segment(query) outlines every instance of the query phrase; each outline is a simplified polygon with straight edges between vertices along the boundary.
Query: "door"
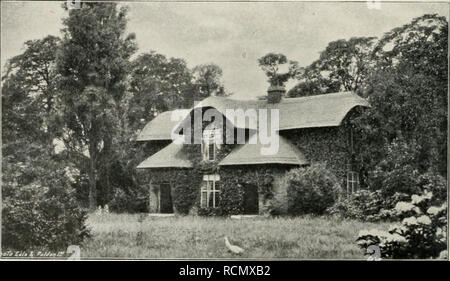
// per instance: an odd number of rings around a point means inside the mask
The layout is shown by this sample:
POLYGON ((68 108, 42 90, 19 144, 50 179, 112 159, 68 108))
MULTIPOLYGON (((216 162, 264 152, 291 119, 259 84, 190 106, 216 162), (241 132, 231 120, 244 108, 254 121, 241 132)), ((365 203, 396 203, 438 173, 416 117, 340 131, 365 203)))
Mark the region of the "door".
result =
POLYGON ((173 209, 171 193, 171 189, 169 184, 167 183, 163 183, 161 184, 160 185, 160 213, 173 213, 173 209))
POLYGON ((258 188, 257 186, 252 184, 247 184, 249 185, 244 185, 244 203, 243 201, 244 209, 244 214, 258 214, 259 212, 259 203, 258 192, 258 188))

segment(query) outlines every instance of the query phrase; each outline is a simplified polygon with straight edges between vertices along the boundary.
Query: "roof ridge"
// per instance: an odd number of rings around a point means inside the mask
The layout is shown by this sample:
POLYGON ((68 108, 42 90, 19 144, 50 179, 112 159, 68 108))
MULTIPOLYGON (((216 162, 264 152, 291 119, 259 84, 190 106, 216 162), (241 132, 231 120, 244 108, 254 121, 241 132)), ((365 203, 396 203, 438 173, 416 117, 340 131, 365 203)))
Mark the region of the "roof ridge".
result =
MULTIPOLYGON (((312 96, 293 98, 285 98, 280 103, 270 104, 263 100, 236 100, 226 97, 212 96, 204 99, 194 107, 210 107, 215 109, 225 116, 227 109, 241 109, 245 111, 245 124, 239 125, 237 121, 239 116, 235 115, 234 120, 229 120, 231 124, 238 128, 253 129, 258 129, 258 122, 254 128, 254 121, 259 117, 252 112, 247 113, 247 109, 265 109, 270 110, 275 109, 279 109, 279 130, 297 129, 319 127, 330 127, 339 126, 349 111, 358 106, 366 107, 371 106, 365 98, 358 96, 355 92, 347 91, 312 96)), ((172 128, 181 126, 187 119, 180 122, 172 121, 170 117, 170 110, 158 115, 146 125, 139 135, 138 140, 141 141, 157 139, 171 139, 172 128)), ((185 111, 192 112, 193 108, 189 109, 178 109, 185 111)))

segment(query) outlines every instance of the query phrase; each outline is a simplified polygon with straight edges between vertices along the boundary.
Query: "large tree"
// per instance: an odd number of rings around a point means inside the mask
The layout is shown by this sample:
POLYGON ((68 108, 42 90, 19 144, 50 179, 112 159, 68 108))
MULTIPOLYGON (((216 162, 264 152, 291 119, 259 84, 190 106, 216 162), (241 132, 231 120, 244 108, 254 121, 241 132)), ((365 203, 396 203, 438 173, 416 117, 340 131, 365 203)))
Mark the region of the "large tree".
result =
POLYGON ((288 60, 284 54, 278 53, 269 53, 258 59, 258 63, 261 68, 265 73, 268 78, 268 82, 273 86, 284 86, 287 81, 291 78, 295 77, 299 70, 297 62, 288 60), (283 67, 286 68, 282 73, 283 67))
MULTIPOLYGON (((30 123, 41 121, 42 125, 27 129, 27 131, 34 131, 44 137, 49 149, 52 149, 51 145, 54 138, 58 136, 59 127, 57 122, 58 116, 58 97, 56 87, 57 87, 58 75, 55 69, 56 53, 55 51, 59 45, 60 39, 54 36, 48 36, 42 39, 26 41, 24 45, 25 49, 23 53, 12 58, 8 62, 6 66, 6 74, 2 78, 4 86, 3 91, 3 124, 8 126, 10 121, 18 122, 23 119, 24 124, 20 125, 17 124, 16 128, 4 131, 6 135, 20 132, 22 130, 27 127, 26 122, 30 123), (10 118, 15 116, 14 120, 10 118), (33 111, 33 115, 29 115, 33 111)), ((27 138, 26 134, 21 137, 27 138)))
POLYGON ((191 81, 192 76, 184 60, 176 58, 168 58, 161 54, 154 52, 140 54, 132 63, 130 90, 132 94, 129 107, 129 112, 128 116, 130 124, 136 131, 140 129, 156 115, 164 111, 180 108, 188 106, 186 101, 189 96, 193 88, 191 81))
POLYGON ((447 161, 447 89, 448 73, 447 69, 448 37, 448 24, 446 18, 435 15, 424 15, 403 26, 396 28, 385 34, 375 46, 373 58, 376 63, 365 83, 365 87, 361 94, 369 99, 371 106, 362 116, 358 123, 364 138, 361 143, 366 145, 363 163, 370 163, 375 164, 385 158, 388 152, 381 147, 389 144, 397 138, 417 148, 414 165, 421 172, 430 169, 439 171, 442 175, 446 175, 447 161))
POLYGON ((221 80, 222 76, 222 69, 218 65, 212 64, 203 64, 197 66, 192 69, 193 82, 194 88, 194 100, 199 101, 207 97, 212 96, 226 96, 223 84, 221 80))
POLYGON ((375 41, 375 37, 354 37, 347 40, 343 39, 334 41, 329 43, 325 50, 321 52, 319 59, 315 61, 304 69, 297 77, 299 83, 287 93, 291 97, 305 96, 342 91, 359 91, 363 86, 364 81, 373 65, 371 58, 372 51, 375 41))
POLYGON ((117 109, 126 94, 126 78, 128 73, 129 59, 136 49, 134 34, 126 35, 127 9, 123 7, 118 9, 116 3, 83 3, 81 9, 68 10, 69 16, 63 20, 64 28, 62 29, 63 37, 58 59, 58 70, 61 76, 59 87, 62 96, 63 116, 66 130, 65 135, 65 140, 69 147, 76 149, 87 149, 89 153, 89 204, 92 209, 96 207, 96 185, 100 166, 107 167, 109 162, 105 157, 111 156, 114 134, 117 130, 118 116, 117 109))

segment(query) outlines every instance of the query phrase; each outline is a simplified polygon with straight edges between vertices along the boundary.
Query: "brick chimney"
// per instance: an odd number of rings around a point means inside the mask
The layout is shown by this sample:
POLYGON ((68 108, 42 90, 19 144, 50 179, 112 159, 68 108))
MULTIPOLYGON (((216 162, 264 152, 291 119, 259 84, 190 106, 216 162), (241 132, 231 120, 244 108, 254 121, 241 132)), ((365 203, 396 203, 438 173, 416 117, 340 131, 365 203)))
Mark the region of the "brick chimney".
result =
POLYGON ((267 89, 268 96, 267 101, 268 99, 268 103, 279 103, 284 95, 285 95, 286 90, 285 90, 284 86, 276 86, 272 85, 267 89))

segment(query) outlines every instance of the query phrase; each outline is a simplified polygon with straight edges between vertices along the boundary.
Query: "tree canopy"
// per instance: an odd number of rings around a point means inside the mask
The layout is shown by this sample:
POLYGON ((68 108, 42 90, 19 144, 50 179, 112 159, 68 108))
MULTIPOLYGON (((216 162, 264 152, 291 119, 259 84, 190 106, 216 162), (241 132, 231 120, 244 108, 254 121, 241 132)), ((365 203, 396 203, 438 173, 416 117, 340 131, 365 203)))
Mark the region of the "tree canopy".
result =
POLYGON ((287 81, 291 78, 295 76, 298 70, 298 63, 294 61, 288 61, 287 57, 283 54, 279 53, 269 53, 258 59, 258 63, 261 68, 265 73, 268 78, 268 82, 273 86, 284 86, 287 81), (286 67, 288 68, 284 73, 280 73, 282 67, 286 67))
POLYGON ((129 59, 136 49, 135 38, 134 34, 125 35, 127 10, 124 6, 118 10, 116 3, 104 3, 100 5, 93 3, 84 3, 81 9, 75 9, 69 10, 69 16, 63 20, 63 36, 57 60, 57 68, 61 76, 59 87, 61 94, 63 119, 66 129, 66 143, 70 143, 70 147, 87 148, 89 155, 89 164, 90 207, 95 209, 96 180, 99 168, 99 160, 106 166, 109 161, 100 156, 110 157, 112 149, 112 142, 117 125, 117 113, 115 109, 119 107, 125 94, 127 83, 126 79, 129 67, 129 59))

